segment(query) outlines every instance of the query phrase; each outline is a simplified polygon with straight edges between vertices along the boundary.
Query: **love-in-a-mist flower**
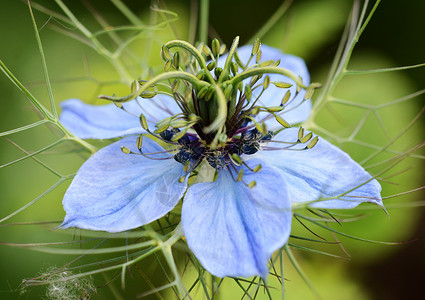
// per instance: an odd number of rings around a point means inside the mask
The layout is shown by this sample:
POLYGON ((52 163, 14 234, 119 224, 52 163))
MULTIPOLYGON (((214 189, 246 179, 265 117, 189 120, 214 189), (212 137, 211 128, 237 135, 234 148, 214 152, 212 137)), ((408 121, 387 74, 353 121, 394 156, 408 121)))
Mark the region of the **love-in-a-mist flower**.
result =
POLYGON ((188 246, 207 270, 215 276, 244 276, 259 275, 265 278, 268 273, 268 262, 273 252, 286 244, 290 234, 293 205, 305 204, 317 208, 352 208, 363 202, 370 202, 382 206, 379 183, 343 151, 300 127, 290 127, 307 119, 311 106, 310 98, 317 84, 309 84, 309 74, 302 59, 256 43, 252 46, 237 47, 237 38, 228 52, 214 39, 211 48, 201 44, 197 49, 184 41, 172 41, 163 46, 161 54, 165 62, 165 72, 147 81, 138 82, 131 95, 122 98, 102 96, 115 102, 104 106, 92 106, 75 99, 62 102, 61 122, 72 132, 82 138, 104 138, 125 137, 100 150, 87 160, 78 171, 64 197, 63 203, 66 215, 62 228, 74 227, 112 232, 125 231, 145 225, 167 214, 182 200, 181 223, 188 246))

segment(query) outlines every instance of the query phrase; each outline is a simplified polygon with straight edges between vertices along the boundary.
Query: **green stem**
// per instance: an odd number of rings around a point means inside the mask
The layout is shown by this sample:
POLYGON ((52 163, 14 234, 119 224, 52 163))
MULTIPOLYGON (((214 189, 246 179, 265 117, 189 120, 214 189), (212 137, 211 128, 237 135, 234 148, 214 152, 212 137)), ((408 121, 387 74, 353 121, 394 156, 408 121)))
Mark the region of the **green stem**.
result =
POLYGON ((127 83, 131 83, 133 79, 131 75, 127 71, 120 61, 110 51, 106 49, 100 41, 96 39, 94 35, 81 23, 63 2, 62 0, 55 0, 56 4, 60 7, 67 16, 74 24, 75 27, 87 38, 92 42, 94 47, 97 51, 100 54, 108 60, 112 64, 119 74, 121 81, 127 83))
POLYGON ((109 100, 117 102, 126 102, 136 98, 146 91, 151 87, 155 85, 157 82, 170 79, 178 79, 185 80, 189 82, 197 89, 198 89, 204 86, 208 86, 208 83, 201 81, 195 76, 189 73, 184 72, 180 71, 173 71, 169 72, 163 73, 157 76, 150 80, 146 83, 138 90, 126 96, 122 97, 115 97, 111 96, 101 95, 97 98, 109 100))
POLYGON ((199 41, 205 44, 209 43, 208 42, 208 33, 209 13, 209 0, 201 0, 200 3, 200 9, 199 30, 199 41))
POLYGON ((238 46, 239 40, 239 36, 237 36, 234 40, 232 44, 231 48, 226 59, 226 61, 222 72, 218 81, 218 85, 219 84, 225 80, 228 76, 230 73, 230 69, 232 60, 238 46))
POLYGON ((45 79, 52 111, 53 116, 56 121, 58 118, 58 116, 55 103, 51 85, 50 82, 49 75, 47 67, 47 63, 45 57, 44 52, 41 41, 34 15, 32 10, 30 1, 28 0, 27 1, 27 2, 32 22, 38 47, 42 62, 43 71, 45 79))
POLYGON ((54 116, 40 103, 36 100, 36 99, 30 92, 13 74, 0 59, 0 68, 4 73, 22 93, 24 93, 35 107, 36 107, 37 111, 39 112, 48 120, 54 121, 54 116))
MULTIPOLYGON (((203 70, 207 70, 207 66, 205 61, 201 54, 194 46, 187 42, 179 40, 175 40, 173 41, 167 42, 164 46, 168 48, 169 49, 176 47, 182 48, 186 50, 192 54, 198 62, 200 66, 203 70)), ((208 78, 208 80, 212 83, 216 82, 215 81, 213 77, 210 73, 209 71, 206 71, 205 74, 208 78)))
POLYGON ((280 265, 281 279, 281 283, 282 295, 281 299, 284 300, 285 298, 285 282, 284 275, 284 264, 283 249, 281 249, 279 254, 280 258, 280 265))
POLYGON ((367 1, 364 3, 362 11, 360 17, 357 17, 355 13, 356 9, 355 10, 356 6, 353 6, 352 18, 357 18, 356 22, 352 22, 350 29, 354 28, 353 32, 348 33, 346 48, 342 54, 341 59, 332 79, 328 81, 319 97, 313 107, 309 119, 305 122, 310 125, 313 119, 317 112, 321 110, 323 106, 327 101, 328 98, 332 93, 335 87, 341 80, 347 72, 347 67, 354 49, 358 42, 361 35, 365 29, 369 22, 372 16, 376 10, 381 0, 377 0, 372 9, 364 22, 363 22, 366 12, 369 1, 367 1))
POLYGON ((273 67, 259 67, 257 68, 251 69, 238 74, 232 78, 229 82, 230 85, 231 83, 234 87, 235 86, 244 80, 248 78, 252 77, 256 75, 269 74, 280 74, 289 78, 295 81, 297 85, 301 86, 301 87, 305 88, 304 84, 303 84, 301 79, 292 72, 289 70, 281 68, 273 67))
POLYGON ((309 279, 305 274, 295 258, 287 244, 283 247, 291 263, 297 272, 303 280, 311 290, 313 292, 317 299, 321 299, 320 295, 314 287, 310 280, 309 279))
POLYGON ((120 0, 110 0, 123 15, 133 24, 139 26, 143 25, 143 24, 139 18, 120 0))

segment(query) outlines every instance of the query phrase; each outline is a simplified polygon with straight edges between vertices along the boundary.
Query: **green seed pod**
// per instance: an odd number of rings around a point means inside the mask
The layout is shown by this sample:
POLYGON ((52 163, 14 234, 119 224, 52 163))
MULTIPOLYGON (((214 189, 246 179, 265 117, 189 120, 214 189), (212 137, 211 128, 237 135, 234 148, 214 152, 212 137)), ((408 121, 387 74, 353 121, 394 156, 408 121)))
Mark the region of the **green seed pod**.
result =
POLYGON ((256 166, 253 170, 256 174, 258 172, 262 169, 262 165, 260 164, 256 166))
POLYGON ((145 92, 141 94, 140 93, 140 97, 145 98, 152 98, 156 96, 157 94, 157 92, 152 91, 148 91, 146 92, 145 92))
POLYGON ((284 127, 286 128, 290 128, 291 126, 288 122, 281 117, 277 115, 275 115, 275 118, 279 123, 280 124, 284 127))
POLYGON ((183 168, 183 170, 185 173, 188 172, 189 168, 191 163, 189 159, 184 165, 183 168))
POLYGON ((259 65, 257 66, 262 67, 271 66, 271 65, 275 64, 275 61, 273 60, 269 60, 259 63, 259 65))
POLYGON ((196 76, 199 80, 203 80, 205 77, 205 72, 204 70, 200 70, 196 75, 196 76))
POLYGON ((257 106, 253 108, 251 112, 251 114, 255 116, 258 115, 259 111, 260 113, 260 107, 257 106))
POLYGON ((124 154, 130 154, 131 152, 132 151, 128 148, 124 146, 123 147, 122 145, 121 150, 124 154))
POLYGON ((227 140, 228 139, 226 134, 225 133, 221 133, 219 136, 218 140, 220 141, 218 142, 225 143, 227 140))
POLYGON ((225 89, 224 91, 224 95, 225 97, 228 101, 230 100, 233 88, 233 86, 232 85, 228 85, 225 89))
POLYGON ((131 92, 132 94, 136 92, 138 88, 139 84, 138 81, 133 81, 131 84, 131 92))
POLYGON ((316 136, 315 136, 306 147, 307 149, 311 149, 312 148, 316 145, 318 141, 318 137, 316 136))
POLYGON ((242 163, 242 160, 240 156, 235 153, 234 152, 231 156, 234 161, 239 165, 243 164, 242 163))
POLYGON ((265 90, 269 87, 270 83, 270 77, 267 75, 264 80, 263 85, 263 89, 265 90))
POLYGON ((284 106, 288 101, 291 95, 290 91, 288 90, 285 94, 282 100, 281 105, 284 106))
POLYGON ((211 84, 208 88, 205 98, 206 101, 209 101, 211 99, 215 92, 215 89, 211 84))
POLYGON ((250 85, 252 86, 256 84, 260 78, 260 76, 256 75, 252 77, 250 81, 250 85))
POLYGON ((207 65, 207 69, 210 71, 214 69, 216 65, 216 63, 217 62, 213 61, 211 62, 207 65))
POLYGON ((239 68, 237 64, 235 62, 231 62, 230 67, 232 74, 235 75, 238 73, 238 68, 239 68))
POLYGON ((301 139, 300 140, 301 143, 305 143, 307 142, 312 138, 313 134, 311 132, 309 133, 301 139))
POLYGON ((249 101, 250 101, 252 97, 252 93, 251 86, 249 85, 245 85, 245 89, 244 94, 248 102, 249 101))
POLYGON ((274 85, 278 88, 289 88, 293 86, 292 84, 283 82, 273 82, 274 85))
POLYGON ((298 131, 298 141, 301 141, 304 136, 304 128, 302 127, 300 127, 298 131))
POLYGON ((167 61, 171 59, 171 55, 168 48, 164 45, 163 45, 161 49, 161 56, 164 61, 167 61))
MULTIPOLYGON (((297 83, 296 90, 298 92, 300 92, 302 88, 302 86, 298 84, 297 83)), ((301 76, 298 76, 300 81, 302 82, 302 80, 301 76)))
POLYGON ((202 44, 202 48, 200 49, 202 49, 202 53, 206 55, 207 56, 209 56, 211 53, 211 49, 206 45, 202 44))
POLYGON ((223 43, 220 47, 220 53, 219 51, 220 55, 221 55, 225 53, 226 51, 226 45, 224 44, 223 43))
POLYGON ((280 65, 281 60, 279 59, 277 60, 276 60, 272 66, 276 67, 280 65))
POLYGON ((157 134, 162 132, 168 129, 169 127, 168 123, 167 125, 165 125, 156 129, 154 132, 154 133, 158 133, 157 134))
POLYGON ((164 69, 167 73, 171 68, 172 64, 172 60, 170 59, 171 60, 167 60, 164 66, 164 69))
POLYGON ((143 140, 143 135, 139 135, 137 138, 136 145, 139 150, 143 149, 142 148, 143 140))
POLYGON ((267 135, 268 132, 267 127, 265 123, 261 123, 255 122, 255 126, 258 131, 263 135, 267 135))
POLYGON ((243 169, 240 169, 237 176, 236 181, 241 181, 243 177, 244 174, 243 169))
POLYGON ((306 92, 304 96, 304 100, 310 99, 312 96, 314 92, 314 88, 310 86, 306 89, 306 92))
POLYGON ((268 110, 266 111, 273 112, 279 112, 283 110, 285 108, 282 106, 273 106, 265 108, 268 110))
POLYGON ((146 119, 144 115, 142 114, 140 114, 139 119, 141 125, 143 129, 148 130, 148 124, 146 119))
POLYGON ((212 50, 211 48, 214 57, 217 57, 219 55, 220 51, 220 44, 218 40, 218 38, 217 40, 216 38, 212 40, 212 50))
POLYGON ((170 122, 172 119, 172 117, 169 117, 165 118, 159 121, 155 124, 155 127, 158 128, 162 127, 166 125, 168 126, 170 122))
POLYGON ((180 56, 179 52, 175 52, 177 53, 174 53, 172 61, 173 62, 173 66, 175 69, 179 69, 180 63, 180 56))
POLYGON ((171 89, 172 93, 175 93, 178 89, 180 85, 180 80, 175 80, 172 82, 171 89))
POLYGON ((198 98, 204 98, 208 91, 209 86, 205 86, 201 88, 197 94, 198 98))
POLYGON ((123 109, 123 105, 119 102, 113 101, 113 102, 116 106, 117 107, 121 109, 123 109))
POLYGON ((170 122, 170 126, 174 128, 180 128, 186 126, 187 126, 188 122, 186 120, 182 120, 180 119, 178 120, 174 120, 170 122))
POLYGON ((190 122, 195 122, 199 120, 199 117, 195 114, 190 114, 189 117, 190 122))
POLYGON ((187 127, 185 128, 176 134, 171 138, 171 141, 175 142, 176 141, 180 140, 186 133, 189 127, 187 127))
POLYGON ((252 53, 252 56, 256 55, 259 51, 261 46, 261 43, 259 38, 256 38, 256 39, 253 45, 251 55, 252 53))
POLYGON ((250 188, 252 188, 256 186, 256 181, 253 181, 249 183, 248 186, 250 188))
POLYGON ((223 69, 219 67, 216 67, 214 71, 215 75, 217 78, 220 77, 221 73, 222 73, 223 69))
POLYGON ((256 55, 256 63, 258 64, 260 62, 262 53, 261 50, 261 48, 256 55))

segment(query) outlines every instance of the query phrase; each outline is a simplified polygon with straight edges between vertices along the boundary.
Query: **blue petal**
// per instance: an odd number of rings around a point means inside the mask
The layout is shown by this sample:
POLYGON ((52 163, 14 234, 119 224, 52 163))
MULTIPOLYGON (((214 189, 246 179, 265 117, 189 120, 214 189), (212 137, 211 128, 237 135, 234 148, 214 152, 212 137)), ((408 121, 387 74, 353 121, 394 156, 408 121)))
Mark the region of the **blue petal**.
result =
MULTIPOLYGON (((275 74, 269 74, 270 80, 273 81, 279 81, 294 84, 290 89, 283 89, 277 88, 271 83, 269 87, 261 96, 259 103, 264 106, 279 106, 286 92, 289 90, 292 96, 288 101, 283 112, 280 114, 285 120, 291 124, 294 124, 304 122, 309 116, 311 109, 311 100, 302 100, 305 94, 305 90, 301 90, 295 98, 293 97, 296 92, 296 86, 294 81, 281 75, 275 74)), ((291 71, 296 75, 302 78, 304 85, 310 84, 310 78, 309 73, 304 61, 300 58, 296 56, 288 54, 284 54, 278 49, 266 45, 262 45, 261 48, 262 53, 261 58, 261 62, 269 60, 281 60, 279 67, 287 69, 291 71)), ((243 63, 246 63, 251 55, 252 45, 247 45, 242 47, 238 48, 237 52, 243 63)), ((266 123, 270 129, 280 128, 282 126, 273 118, 266 120, 266 123)), ((256 119, 260 120, 269 115, 269 113, 260 113, 256 119)), ((253 92, 253 98, 259 95, 260 89, 253 92)), ((219 62, 219 64, 224 65, 225 57, 224 55, 219 62)), ((255 56, 251 61, 250 65, 255 64, 255 56)), ((264 79, 264 75, 263 79, 258 82, 261 83, 264 79)))
MULTIPOLYGON (((173 159, 163 160, 151 160, 140 155, 126 154, 122 153, 121 149, 122 145, 134 150, 136 141, 136 137, 127 137, 100 150, 87 160, 78 171, 64 197, 63 204, 66 216, 61 228, 76 227, 93 230, 101 230, 111 232, 120 232, 141 226, 151 222, 161 217, 170 211, 184 194, 187 184, 178 182, 179 177, 184 175, 182 165, 173 159)), ((163 151, 163 149, 150 139, 145 139, 143 146, 144 152, 152 152, 163 151)))
POLYGON ((88 138, 105 139, 135 134, 145 133, 140 124, 139 117, 142 112, 147 119, 149 127, 152 128, 156 122, 173 114, 178 112, 177 106, 174 100, 170 97, 160 95, 150 99, 143 99, 139 98, 122 104, 126 111, 119 108, 114 104, 100 105, 89 105, 77 99, 71 99, 61 103, 62 111, 60 118, 61 123, 72 133, 79 137, 84 139, 88 138))
MULTIPOLYGON (((262 164, 263 168, 259 173, 253 173, 244 167, 244 182, 250 182, 254 180, 258 183, 254 188, 250 189, 241 182, 235 182, 228 170, 220 170, 216 182, 200 183, 190 187, 184 199, 182 211, 182 226, 189 247, 207 270, 212 274, 219 277, 229 276, 234 277, 240 276, 247 277, 254 275, 259 275, 265 279, 268 273, 267 263, 273 252, 284 245, 289 237, 291 224, 291 204, 288 198, 285 181, 279 173, 266 165, 262 164)), ((249 164, 252 168, 262 162, 257 160, 250 160, 249 164)))
MULTIPOLYGON (((377 181, 347 154, 324 139, 319 137, 319 141, 312 149, 299 151, 283 150, 264 150, 259 152, 256 156, 265 161, 270 165, 281 171, 281 173, 288 185, 290 198, 293 203, 299 203, 313 201, 318 201, 311 204, 311 206, 319 208, 340 209, 352 208, 364 202, 368 202, 376 204, 383 207, 382 200, 380 195, 381 187, 377 181), (327 198, 334 198, 331 200, 324 200, 327 198)), ((290 128, 284 130, 273 138, 273 140, 280 141, 293 142, 297 140, 298 128, 290 128)), ((286 145, 272 142, 265 147, 272 147, 281 148, 286 145)))

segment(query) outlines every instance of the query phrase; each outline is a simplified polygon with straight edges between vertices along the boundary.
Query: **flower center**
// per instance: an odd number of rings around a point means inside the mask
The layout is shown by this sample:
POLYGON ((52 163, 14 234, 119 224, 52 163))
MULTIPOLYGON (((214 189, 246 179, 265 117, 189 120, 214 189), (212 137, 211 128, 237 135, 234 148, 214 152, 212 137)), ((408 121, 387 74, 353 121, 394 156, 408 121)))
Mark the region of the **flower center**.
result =
MULTIPOLYGON (((174 114, 155 123, 155 129, 151 129, 144 115, 140 114, 140 121, 143 128, 165 144, 172 144, 169 150, 162 151, 173 155, 164 159, 172 158, 184 165, 186 172, 192 172, 204 161, 217 170, 226 168, 238 172, 236 166, 246 165, 240 156, 255 154, 260 148, 274 150, 288 149, 299 143, 307 143, 313 137, 298 134, 298 141, 287 142, 283 147, 270 147, 262 144, 272 141, 273 134, 292 126, 282 117, 289 105, 293 108, 301 105, 310 98, 318 84, 304 85, 302 79, 287 69, 279 68, 280 60, 261 61, 261 44, 259 40, 254 43, 249 57, 242 62, 237 50, 239 38, 236 37, 225 58, 221 57, 225 52, 226 47, 219 44, 218 40, 213 40, 211 47, 201 44, 196 47, 184 41, 170 41, 162 47, 161 55, 165 63, 165 73, 160 74, 148 81, 133 82, 131 94, 121 98, 104 96, 100 97, 114 101, 122 109, 122 103, 140 97, 155 100, 157 95, 165 95, 173 99, 181 112, 177 113, 167 106, 166 111, 174 114), (265 106, 260 99, 264 92, 272 85, 278 89, 282 89, 283 99, 274 106, 265 106), (267 127, 268 120, 281 127, 270 131, 267 127), (283 81, 272 81, 270 74, 274 74, 275 78, 282 78, 283 81), (298 95, 303 90, 304 96, 298 95)), ((138 140, 138 148, 141 154, 152 159, 154 154, 143 153, 141 148, 142 136, 138 140)), ((310 145, 314 145, 317 141, 312 140, 310 145)))
MULTIPOLYGON (((255 154, 260 148, 260 144, 271 140, 273 133, 269 132, 265 135, 261 134, 256 128, 252 129, 243 131, 227 141, 225 144, 215 149, 213 149, 206 145, 197 137, 193 135, 186 134, 181 138, 178 141, 180 148, 174 156, 174 159, 183 165, 189 162, 197 164, 196 163, 204 159, 208 162, 210 166, 216 169, 221 169, 233 163, 235 155, 238 156, 243 154, 248 155, 255 154)), ((180 130, 176 129, 170 130, 167 129, 159 134, 164 140, 171 141, 176 134, 179 134, 180 130)))

